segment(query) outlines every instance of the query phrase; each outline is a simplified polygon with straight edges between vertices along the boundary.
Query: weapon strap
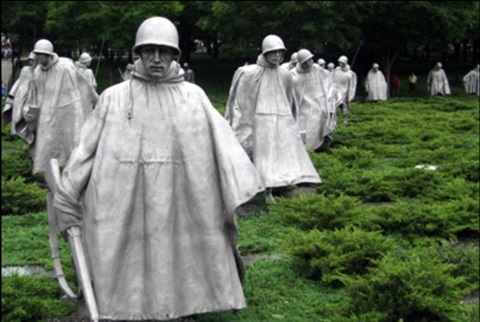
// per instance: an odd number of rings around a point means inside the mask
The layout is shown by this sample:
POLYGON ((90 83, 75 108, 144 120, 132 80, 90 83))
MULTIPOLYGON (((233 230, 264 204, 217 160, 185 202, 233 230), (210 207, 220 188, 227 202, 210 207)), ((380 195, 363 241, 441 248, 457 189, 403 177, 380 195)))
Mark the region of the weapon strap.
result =
POLYGON ((54 266, 56 277, 60 285, 62 290, 69 299, 77 300, 78 296, 73 292, 66 281, 63 271, 62 266, 60 259, 59 253, 57 232, 56 227, 56 217, 55 212, 53 206, 53 194, 48 187, 47 203, 48 211, 49 237, 50 245, 54 266))

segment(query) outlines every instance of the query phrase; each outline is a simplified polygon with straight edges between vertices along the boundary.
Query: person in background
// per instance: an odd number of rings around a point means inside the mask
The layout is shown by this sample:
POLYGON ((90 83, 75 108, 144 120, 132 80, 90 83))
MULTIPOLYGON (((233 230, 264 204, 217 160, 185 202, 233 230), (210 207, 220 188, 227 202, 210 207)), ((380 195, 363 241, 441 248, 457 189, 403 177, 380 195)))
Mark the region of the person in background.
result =
POLYGON ((259 55, 255 64, 238 68, 233 77, 227 102, 225 117, 235 133, 238 140, 252 160, 260 175, 266 188, 265 193, 266 203, 275 202, 272 192, 274 188, 283 187, 300 183, 321 183, 320 178, 310 159, 297 127, 298 112, 295 105, 293 93, 293 80, 291 71, 280 67, 286 49, 282 39, 278 36, 272 34, 265 37, 262 42, 262 51, 259 55))
POLYGON ((382 71, 379 70, 379 65, 375 62, 367 75, 365 82, 365 89, 367 93, 366 101, 372 101, 374 102, 379 101, 383 101, 387 100, 388 85, 382 71))
POLYGON ((63 171, 53 203, 57 215, 59 228, 63 234, 72 226, 81 226, 83 240, 91 271, 93 288, 101 321, 145 321, 170 320, 201 313, 244 309, 246 305, 242 284, 244 268, 237 246, 236 208, 264 190, 260 177, 225 120, 212 105, 204 91, 195 84, 185 81, 183 71, 178 61, 180 53, 178 33, 174 24, 166 17, 151 17, 142 22, 137 31, 133 51, 141 57, 135 61, 135 72, 132 79, 109 87, 101 94, 95 108, 88 118, 77 146, 63 171))
POLYGON ((295 68, 298 62, 297 56, 297 52, 296 52, 292 53, 292 54, 289 62, 285 62, 279 66, 287 70, 291 70, 295 68))
POLYGON ((33 51, 37 64, 33 74, 33 80, 28 102, 24 105, 23 116, 28 125, 28 131, 24 137, 29 145, 33 160, 32 174, 44 172, 51 158, 56 158, 61 166, 65 165, 72 151, 78 143, 81 131, 87 117, 91 113, 98 96, 91 84, 79 71, 72 60, 64 57, 60 57, 54 52, 52 43, 46 39, 36 41, 33 51))
POLYGON ((391 85, 391 96, 398 96, 400 92, 400 79, 395 73, 392 78, 391 85))
POLYGON ((92 61, 92 60, 91 56, 87 53, 85 52, 80 55, 79 60, 75 63, 77 67, 81 73, 90 83, 93 87, 95 90, 97 87, 97 85, 95 77, 93 72, 89 67, 92 61))
POLYGON ((134 64, 128 63, 126 66, 125 70, 122 76, 123 80, 124 81, 129 80, 133 77, 134 71, 134 64))
POLYGON ((331 63, 328 63, 327 68, 328 71, 332 73, 333 73, 333 72, 335 69, 335 64, 333 62, 329 62, 331 63))
POLYGON ((183 65, 183 67, 185 74, 185 80, 188 82, 196 84, 195 83, 195 75, 194 71, 190 68, 188 63, 185 62, 183 65))
POLYGON ((480 65, 476 64, 478 65, 470 71, 463 77, 462 81, 464 85, 465 90, 467 94, 471 94, 475 95, 480 96, 480 92, 479 73, 480 65))
POLYGON ((298 128, 304 139, 305 147, 309 150, 318 150, 325 142, 331 143, 335 127, 334 108, 333 102, 331 98, 332 93, 331 88, 331 79, 328 75, 328 71, 313 62, 313 54, 307 49, 302 49, 298 51, 298 63, 295 69, 292 70, 295 104, 298 110, 298 116, 297 120, 298 128))
POLYGON ((335 92, 337 93, 336 103, 336 107, 341 107, 344 119, 348 119, 350 112, 350 103, 354 98, 356 93, 357 79, 356 73, 353 72, 348 64, 348 57, 341 55, 338 60, 339 65, 333 73, 332 78, 335 89, 336 88, 335 92))
POLYGON ((319 58, 317 62, 318 66, 319 66, 324 69, 328 69, 326 67, 326 61, 324 59, 320 58, 320 60, 319 58))
POLYGON ((442 63, 438 62, 433 69, 431 69, 428 75, 427 80, 427 87, 428 91, 431 96, 439 95, 443 96, 444 95, 451 95, 448 79, 446 74, 442 67, 442 63))
POLYGON ((19 78, 13 85, 8 94, 2 116, 4 125, 12 123, 11 130, 11 135, 17 135, 24 140, 28 139, 26 135, 28 133, 27 124, 24 119, 23 112, 24 110, 28 109, 28 101, 31 90, 34 70, 36 66, 35 55, 32 51, 28 56, 29 66, 26 66, 21 69, 19 78))
POLYGON ((412 95, 416 93, 417 83, 417 77, 413 71, 412 71, 408 78, 409 80, 409 94, 413 94, 412 95))

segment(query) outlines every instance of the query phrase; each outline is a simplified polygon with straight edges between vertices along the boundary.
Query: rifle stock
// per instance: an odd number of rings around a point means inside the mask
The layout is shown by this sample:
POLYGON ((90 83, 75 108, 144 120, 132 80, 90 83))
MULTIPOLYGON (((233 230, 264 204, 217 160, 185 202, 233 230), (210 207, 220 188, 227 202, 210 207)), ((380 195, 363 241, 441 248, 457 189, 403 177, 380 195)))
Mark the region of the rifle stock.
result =
MULTIPOLYGON (((48 185, 48 201, 47 206, 48 210, 49 232, 50 243, 55 270, 56 275, 63 292, 71 299, 79 299, 69 287, 65 279, 61 265, 58 247, 58 242, 56 226, 56 217, 53 205, 53 199, 60 181, 60 171, 57 159, 51 159, 45 171, 45 178, 48 185)), ((90 319, 94 322, 99 322, 99 314, 93 289, 85 251, 84 252, 83 243, 81 236, 81 229, 77 226, 72 226, 67 231, 68 240, 74 263, 79 285, 83 293, 84 300, 90 315, 90 319)))

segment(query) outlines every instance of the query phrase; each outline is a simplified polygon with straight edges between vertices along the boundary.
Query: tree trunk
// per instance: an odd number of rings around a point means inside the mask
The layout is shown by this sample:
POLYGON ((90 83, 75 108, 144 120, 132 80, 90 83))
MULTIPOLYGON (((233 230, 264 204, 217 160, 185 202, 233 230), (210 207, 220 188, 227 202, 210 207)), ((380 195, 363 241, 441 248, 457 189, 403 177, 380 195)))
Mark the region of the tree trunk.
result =
POLYGON ((454 44, 454 60, 455 78, 455 84, 458 84, 459 82, 459 72, 460 74, 459 68, 461 53, 461 43, 459 42, 455 43, 454 44))
POLYGON ((425 52, 425 60, 426 62, 430 62, 430 52, 431 54, 430 46, 428 45, 426 45, 425 52))
POLYGON ((396 60, 397 56, 397 52, 394 50, 384 50, 383 52, 382 59, 382 63, 385 69, 385 76, 388 90, 387 91, 387 98, 391 97, 390 89, 391 91, 391 83, 392 75, 391 71, 392 67, 396 60))
POLYGON ((473 50, 472 59, 473 65, 477 65, 479 62, 478 52, 480 43, 480 39, 475 39, 473 42, 473 50))

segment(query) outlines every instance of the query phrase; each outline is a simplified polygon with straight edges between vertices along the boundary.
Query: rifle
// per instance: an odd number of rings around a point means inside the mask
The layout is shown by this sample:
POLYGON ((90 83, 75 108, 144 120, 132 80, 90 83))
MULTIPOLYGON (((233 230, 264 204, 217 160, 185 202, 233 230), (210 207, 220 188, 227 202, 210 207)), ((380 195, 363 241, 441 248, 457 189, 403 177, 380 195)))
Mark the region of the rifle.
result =
MULTIPOLYGON (((78 300, 79 296, 72 291, 65 279, 60 260, 56 224, 56 215, 53 206, 53 201, 60 179, 60 172, 57 159, 51 159, 45 172, 45 176, 48 186, 47 204, 49 228, 49 237, 52 254, 52 258, 54 262, 55 273, 62 290, 69 299, 78 300)), ((92 321, 99 322, 99 314, 93 289, 85 251, 84 251, 80 227, 74 226, 67 230, 68 241, 69 243, 81 292, 83 293, 83 297, 92 321)))

